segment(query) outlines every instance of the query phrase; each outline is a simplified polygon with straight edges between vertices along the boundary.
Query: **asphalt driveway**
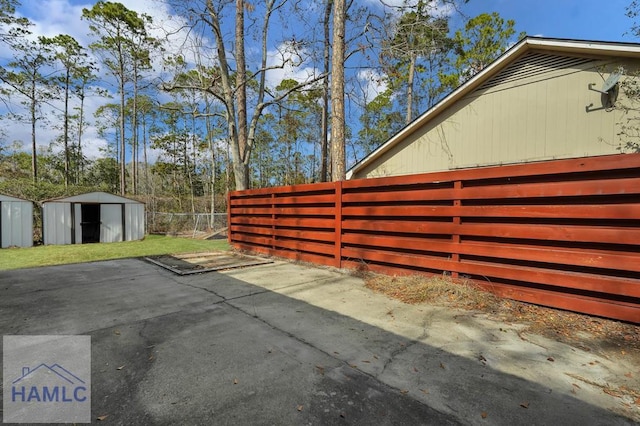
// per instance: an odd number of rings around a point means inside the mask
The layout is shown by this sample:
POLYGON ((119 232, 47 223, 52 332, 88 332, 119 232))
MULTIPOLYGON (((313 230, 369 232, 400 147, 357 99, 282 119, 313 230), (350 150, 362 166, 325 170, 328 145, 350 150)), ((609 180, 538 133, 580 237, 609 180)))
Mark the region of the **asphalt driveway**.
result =
POLYGON ((240 269, 181 277, 141 259, 123 260, 0 272, 0 331, 2 335, 91 335, 92 420, 101 424, 366 424, 607 424, 635 424, 637 407, 604 392, 598 383, 616 383, 621 386, 635 387, 639 379, 633 375, 620 379, 622 372, 638 367, 615 360, 599 359, 592 354, 532 336, 524 342, 512 326, 494 324, 474 314, 420 306, 408 306, 366 290, 360 279, 334 271, 281 262, 240 269))

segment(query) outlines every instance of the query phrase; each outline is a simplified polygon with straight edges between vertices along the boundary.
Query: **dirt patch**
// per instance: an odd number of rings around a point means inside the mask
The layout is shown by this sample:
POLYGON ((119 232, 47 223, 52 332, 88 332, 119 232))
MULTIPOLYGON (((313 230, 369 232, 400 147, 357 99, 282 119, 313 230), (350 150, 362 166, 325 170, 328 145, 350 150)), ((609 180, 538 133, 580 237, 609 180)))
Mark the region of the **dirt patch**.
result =
POLYGON ((504 322, 525 325, 521 333, 531 333, 541 335, 609 358, 616 357, 633 357, 635 362, 640 366, 640 326, 628 323, 559 310, 500 298, 479 288, 470 282, 453 282, 449 277, 431 277, 417 276, 395 277, 380 275, 365 276, 365 285, 372 290, 411 304, 425 303, 440 306, 459 308, 485 313, 491 318, 504 322))

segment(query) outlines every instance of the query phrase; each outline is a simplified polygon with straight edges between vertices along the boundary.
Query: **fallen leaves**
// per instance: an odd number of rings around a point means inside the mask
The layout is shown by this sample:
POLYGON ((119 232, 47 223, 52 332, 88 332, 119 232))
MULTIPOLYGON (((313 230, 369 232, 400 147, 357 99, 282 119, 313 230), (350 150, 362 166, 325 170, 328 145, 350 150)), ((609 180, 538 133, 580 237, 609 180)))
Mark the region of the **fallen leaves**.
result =
POLYGON ((97 421, 102 421, 107 420, 105 419, 109 416, 107 415, 101 415, 96 418, 97 421))
POLYGON ((116 370, 121 370, 126 366, 124 365, 117 367, 116 370))
POLYGON ((297 407, 297 411, 303 411, 303 407, 304 409, 303 405, 298 405, 297 407))
POLYGON ((529 408, 529 402, 522 402, 521 404, 520 402, 520 407, 527 409, 529 408))
MULTIPOLYGON (((477 310, 491 313, 495 318, 525 324, 525 332, 537 334, 566 343, 574 345, 586 351, 602 352, 612 352, 624 356, 640 356, 640 326, 619 321, 596 318, 581 314, 519 302, 501 299, 468 283, 457 283, 441 277, 429 278, 417 275, 406 277, 391 277, 372 275, 367 278, 365 284, 367 288, 411 304, 426 303, 432 305, 477 310), (585 344, 585 335, 588 346, 595 345, 592 349, 585 344)), ((501 327, 500 332, 508 332, 507 328, 501 327)))
POLYGON ((481 413, 481 417, 484 419, 486 419, 488 415, 488 413, 484 411, 482 412, 481 413))

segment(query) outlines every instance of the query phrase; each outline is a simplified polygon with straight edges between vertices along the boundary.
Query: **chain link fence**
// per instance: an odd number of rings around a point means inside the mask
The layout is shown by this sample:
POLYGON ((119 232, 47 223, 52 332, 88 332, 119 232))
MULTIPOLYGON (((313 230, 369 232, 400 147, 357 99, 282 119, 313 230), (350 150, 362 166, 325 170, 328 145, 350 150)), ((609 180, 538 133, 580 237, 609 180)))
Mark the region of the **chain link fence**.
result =
POLYGON ((215 238, 226 238, 227 220, 227 213, 181 213, 159 212, 153 212, 147 211, 147 221, 149 233, 158 234, 176 235, 194 238, 208 239, 215 238))

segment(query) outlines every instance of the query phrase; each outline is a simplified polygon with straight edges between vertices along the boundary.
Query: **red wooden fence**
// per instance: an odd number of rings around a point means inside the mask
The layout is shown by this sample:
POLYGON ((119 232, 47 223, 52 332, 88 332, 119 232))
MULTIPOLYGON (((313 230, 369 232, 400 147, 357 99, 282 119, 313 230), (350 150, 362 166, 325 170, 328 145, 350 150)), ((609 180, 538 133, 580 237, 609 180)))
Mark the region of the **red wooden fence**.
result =
POLYGON ((229 197, 229 241, 238 248, 298 260, 339 267, 359 268, 388 273, 449 273, 454 277, 469 277, 500 295, 513 299, 627 321, 640 323, 640 154, 617 155, 442 172, 405 176, 302 185, 233 192, 229 197))

